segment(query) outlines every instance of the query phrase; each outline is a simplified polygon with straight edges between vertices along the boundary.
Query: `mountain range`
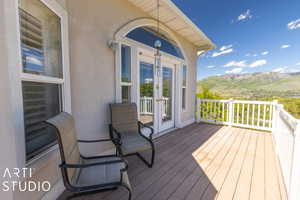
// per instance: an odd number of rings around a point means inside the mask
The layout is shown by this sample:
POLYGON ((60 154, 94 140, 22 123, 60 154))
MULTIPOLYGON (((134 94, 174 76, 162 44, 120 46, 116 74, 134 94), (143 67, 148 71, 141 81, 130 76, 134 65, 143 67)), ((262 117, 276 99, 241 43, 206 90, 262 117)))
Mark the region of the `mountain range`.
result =
POLYGON ((206 85, 211 91, 220 95, 224 97, 237 98, 255 98, 284 97, 293 98, 300 97, 300 72, 292 73, 268 72, 255 72, 257 73, 235 74, 228 74, 216 76, 212 76, 198 81, 198 92, 200 93, 203 85, 206 85))

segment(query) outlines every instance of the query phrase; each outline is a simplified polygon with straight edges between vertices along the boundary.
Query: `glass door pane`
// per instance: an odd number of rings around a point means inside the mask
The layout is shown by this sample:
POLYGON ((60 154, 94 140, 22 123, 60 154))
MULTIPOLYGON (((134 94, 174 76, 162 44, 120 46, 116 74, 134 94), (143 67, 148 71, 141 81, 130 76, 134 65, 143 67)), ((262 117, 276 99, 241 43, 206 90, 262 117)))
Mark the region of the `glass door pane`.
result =
POLYGON ((162 103, 162 118, 163 122, 165 122, 171 120, 172 120, 172 115, 173 115, 172 111, 173 93, 173 68, 163 67, 162 86, 162 98, 163 96, 162 103))
POLYGON ((154 118, 154 73, 153 64, 148 63, 144 62, 140 62, 140 121, 145 124, 153 126, 154 118))

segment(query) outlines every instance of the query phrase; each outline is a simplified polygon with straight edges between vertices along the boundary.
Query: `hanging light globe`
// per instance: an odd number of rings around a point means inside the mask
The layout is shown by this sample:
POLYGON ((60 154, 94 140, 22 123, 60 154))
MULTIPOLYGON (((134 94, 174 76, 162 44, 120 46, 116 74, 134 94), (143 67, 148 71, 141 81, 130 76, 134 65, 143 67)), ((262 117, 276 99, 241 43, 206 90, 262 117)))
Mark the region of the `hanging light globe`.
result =
POLYGON ((157 49, 161 48, 162 44, 160 40, 156 40, 154 43, 154 47, 157 49))

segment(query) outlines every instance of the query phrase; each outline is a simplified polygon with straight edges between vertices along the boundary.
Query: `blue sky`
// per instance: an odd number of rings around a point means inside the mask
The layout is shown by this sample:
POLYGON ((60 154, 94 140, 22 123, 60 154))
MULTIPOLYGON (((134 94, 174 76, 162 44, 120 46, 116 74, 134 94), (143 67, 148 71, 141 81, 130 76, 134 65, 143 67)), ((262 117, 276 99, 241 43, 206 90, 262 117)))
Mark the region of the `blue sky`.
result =
POLYGON ((300 0, 218 0, 171 0, 216 44, 217 48, 199 57, 198 62, 198 80, 210 76, 229 73, 246 73, 266 71, 291 72, 300 70, 300 0))

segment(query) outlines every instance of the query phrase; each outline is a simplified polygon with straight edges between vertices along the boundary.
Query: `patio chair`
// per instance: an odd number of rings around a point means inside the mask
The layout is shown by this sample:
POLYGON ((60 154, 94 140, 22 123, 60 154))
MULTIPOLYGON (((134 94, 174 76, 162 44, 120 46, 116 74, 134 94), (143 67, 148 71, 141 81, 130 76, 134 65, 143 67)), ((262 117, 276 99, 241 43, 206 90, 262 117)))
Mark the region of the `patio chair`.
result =
MULTIPOLYGON (((129 191, 129 200, 131 199, 131 188, 128 177, 127 172, 128 165, 127 165, 126 161, 116 155, 96 156, 87 157, 80 154, 78 142, 83 143, 108 142, 113 140, 110 139, 92 140, 76 140, 76 135, 73 117, 67 113, 63 112, 58 115, 46 121, 46 123, 56 129, 60 153, 61 161, 60 167, 64 184, 67 190, 72 194, 71 197, 82 196, 80 195, 95 193, 103 191, 116 189, 122 187, 129 191)), ((114 144, 118 143, 117 139, 114 139, 114 144)))
POLYGON ((136 155, 150 168, 154 165, 155 150, 154 145, 152 139, 153 132, 153 128, 144 124, 138 120, 137 113, 137 107, 135 103, 131 103, 129 104, 110 104, 111 116, 111 123, 109 127, 110 129, 110 136, 112 140, 118 139, 120 141, 120 145, 115 142, 116 147, 118 151, 121 156, 127 156, 136 155), (139 153, 150 149, 152 153, 150 163, 139 153), (142 128, 148 128, 151 132, 148 138, 142 132, 142 128))

